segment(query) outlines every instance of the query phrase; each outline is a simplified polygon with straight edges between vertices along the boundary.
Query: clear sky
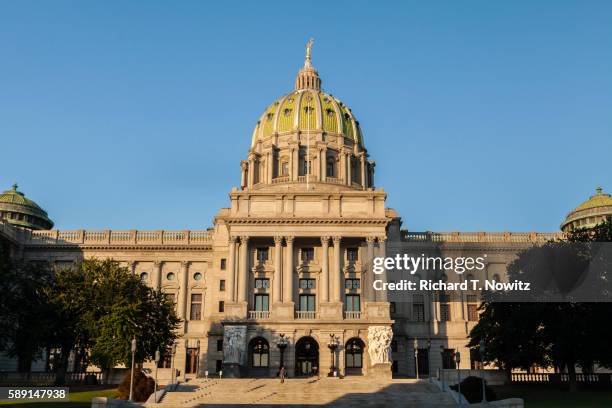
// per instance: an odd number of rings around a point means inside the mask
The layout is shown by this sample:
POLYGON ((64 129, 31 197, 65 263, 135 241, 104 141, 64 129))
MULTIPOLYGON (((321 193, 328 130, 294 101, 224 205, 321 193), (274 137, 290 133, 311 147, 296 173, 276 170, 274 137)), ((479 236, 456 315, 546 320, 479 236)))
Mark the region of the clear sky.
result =
POLYGON ((569 210, 588 197, 598 185, 612 191, 612 1, 437 1, 433 2, 271 1, 5 1, 0 2, 0 190, 8 189, 15 180, 26 195, 41 204, 61 229, 205 229, 220 207, 229 206, 227 193, 240 182, 240 159, 245 159, 253 127, 265 107, 293 87, 294 76, 303 62, 304 46, 310 36, 314 36, 313 63, 323 79, 323 88, 350 106, 362 125, 367 149, 377 164, 377 184, 388 192, 388 205, 398 210, 407 229, 443 231, 555 231, 569 210))

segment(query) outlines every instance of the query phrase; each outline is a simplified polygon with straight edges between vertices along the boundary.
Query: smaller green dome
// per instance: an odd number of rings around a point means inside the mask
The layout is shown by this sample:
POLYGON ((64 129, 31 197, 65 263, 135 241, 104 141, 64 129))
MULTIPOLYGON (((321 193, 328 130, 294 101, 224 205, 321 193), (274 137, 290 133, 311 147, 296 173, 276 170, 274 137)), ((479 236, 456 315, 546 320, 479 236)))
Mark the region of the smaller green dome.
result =
POLYGON ((591 196, 585 201, 570 212, 561 226, 562 231, 568 231, 579 228, 590 228, 607 219, 612 217, 612 196, 604 192, 602 188, 598 187, 594 195, 591 196))
POLYGON ((24 193, 17 190, 17 184, 13 184, 12 188, 3 192, 0 196, 0 218, 10 224, 36 230, 51 229, 54 225, 52 220, 48 216, 46 212, 37 204, 33 201, 25 197, 24 193))

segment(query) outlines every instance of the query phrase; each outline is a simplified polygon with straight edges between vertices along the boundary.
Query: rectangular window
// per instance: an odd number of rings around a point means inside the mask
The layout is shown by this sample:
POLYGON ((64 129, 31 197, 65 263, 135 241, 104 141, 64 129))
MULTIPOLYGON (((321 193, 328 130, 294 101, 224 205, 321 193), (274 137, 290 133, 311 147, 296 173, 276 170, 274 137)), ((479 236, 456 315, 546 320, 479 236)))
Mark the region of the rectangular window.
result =
POLYGON ((221 291, 225 291, 225 280, 220 280, 219 283, 219 290, 221 291))
POLYGON ((190 319, 191 320, 201 320, 202 298, 202 294, 192 294, 191 297, 190 319))
POLYGON ((332 157, 328 157, 326 163, 326 176, 329 177, 335 177, 334 167, 334 158, 332 157))
POLYGON ((306 262, 304 263, 310 262, 314 260, 314 249, 312 248, 302 248, 301 253, 301 258, 302 262, 306 262))
POLYGON ((345 297, 345 310, 348 312, 359 312, 360 310, 360 295, 348 295, 348 293, 345 297))
POLYGON ((476 304, 468 304, 467 307, 468 321, 478 321, 479 316, 478 315, 478 308, 476 304))
POLYGON ((444 349, 443 353, 442 354, 443 365, 443 369, 454 369, 456 368, 455 357, 455 350, 453 349, 444 349))
POLYGON ((358 248, 347 248, 347 260, 350 262, 356 262, 358 259, 358 248))
POLYGON ((261 248, 257 248, 257 261, 260 263, 265 263, 268 259, 268 248, 262 247, 261 248))
POLYGON ((311 165, 310 161, 304 160, 303 163, 303 175, 307 175, 311 173, 310 172, 311 165))
POLYGON ((218 339, 216 345, 216 350, 220 352, 223 351, 223 341, 222 339, 218 339))
POLYGON ((226 259, 224 258, 223 257, 220 261, 220 269, 222 270, 226 270, 226 259))
POLYGON ((289 174, 288 167, 288 162, 282 162, 281 165, 281 175, 283 176, 287 176, 289 174))
POLYGON ((219 301, 218 306, 218 311, 221 313, 225 312, 224 311, 224 301, 219 301))
POLYGON ((425 311, 423 295, 414 295, 413 298, 412 310, 413 314, 413 320, 422 322, 425 321, 425 315, 424 317, 425 311))
POLYGON ((396 313, 396 302, 390 302, 390 314, 393 315, 396 313))
POLYGON ((300 289, 314 289, 316 286, 316 280, 314 279, 300 279, 299 281, 299 285, 300 289))
POLYGON ((255 311, 269 311, 269 295, 265 294, 256 294, 254 298, 254 301, 255 311))
POLYGON ((315 295, 300 295, 299 299, 300 301, 300 307, 299 311, 307 311, 312 312, 316 311, 315 300, 315 295))
POLYGON ((258 278, 256 279, 255 280, 255 289, 268 289, 270 285, 270 282, 268 278, 258 278))
POLYGON ((359 289, 360 287, 360 279, 351 278, 349 279, 345 279, 345 289, 350 290, 355 289, 359 289))
POLYGON ((451 308, 449 303, 440 303, 440 321, 451 321, 451 308))

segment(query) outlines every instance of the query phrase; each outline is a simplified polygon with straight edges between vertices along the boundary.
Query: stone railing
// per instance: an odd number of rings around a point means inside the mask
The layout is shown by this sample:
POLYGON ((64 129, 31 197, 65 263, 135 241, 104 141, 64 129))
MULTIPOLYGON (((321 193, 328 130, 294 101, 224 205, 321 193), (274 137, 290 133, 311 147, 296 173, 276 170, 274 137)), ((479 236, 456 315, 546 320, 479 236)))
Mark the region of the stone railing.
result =
POLYGON ((503 243, 507 242, 516 243, 541 243, 564 238, 564 234, 560 232, 546 233, 528 232, 530 233, 502 232, 414 232, 402 231, 402 240, 409 242, 449 242, 472 243, 482 242, 495 243, 503 243))
POLYGON ((296 311, 295 314, 295 319, 301 320, 312 319, 316 319, 316 312, 314 311, 296 311))
POLYGON ((361 312, 359 311, 345 311, 344 314, 344 318, 347 320, 357 320, 361 318, 361 312))
POLYGON ((70 231, 52 230, 45 231, 32 231, 24 236, 24 243, 28 245, 62 245, 66 244, 87 245, 195 245, 193 246, 211 244, 211 236, 209 231, 139 231, 135 230, 123 231, 103 230, 99 231, 77 230, 70 231))
POLYGON ((20 232, 23 230, 18 227, 15 227, 6 222, 2 220, 0 220, 0 234, 1 234, 14 241, 18 241, 19 240, 20 232))
POLYGON ((249 311, 249 319, 256 320, 260 320, 269 319, 270 317, 270 311, 249 311))
MULTIPOLYGON (((569 382, 570 375, 566 373, 511 373, 511 381, 514 383, 565 383, 569 382)), ((612 374, 608 373, 576 373, 575 375, 577 383, 605 383, 610 384, 612 380, 612 374)))

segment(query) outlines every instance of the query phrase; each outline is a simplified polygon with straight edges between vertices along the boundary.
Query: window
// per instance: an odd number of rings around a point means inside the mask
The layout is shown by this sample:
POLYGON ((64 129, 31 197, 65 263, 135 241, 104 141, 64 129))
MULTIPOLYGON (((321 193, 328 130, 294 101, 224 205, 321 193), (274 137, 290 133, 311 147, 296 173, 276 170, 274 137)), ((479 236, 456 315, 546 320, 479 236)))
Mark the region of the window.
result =
POLYGON ((346 364, 346 368, 362 368, 363 362, 363 343, 359 339, 353 338, 347 342, 345 352, 346 364))
POLYGON ((354 289, 359 289, 360 287, 360 279, 351 278, 349 279, 345 279, 345 289, 349 290, 354 289))
POLYGON ((265 289, 269 288, 270 282, 268 278, 258 278, 256 279, 255 280, 255 289, 265 289))
POLYGON ((225 291, 225 282, 227 281, 223 280, 220 280, 219 283, 219 290, 221 291, 225 291))
POLYGON ((218 352, 222 352, 223 350, 223 341, 222 339, 218 339, 216 343, 216 349, 218 352))
POLYGON ((166 279, 169 281, 171 281, 175 279, 175 274, 173 272, 169 272, 168 274, 167 272, 166 279))
POLYGON ((190 319, 191 320, 201 320, 202 298, 202 294, 192 294, 191 297, 190 319))
POLYGON ((445 302, 446 303, 440 303, 440 321, 451 321, 451 311, 450 304, 445 302))
POLYGON ((350 262, 356 262, 358 259, 358 248, 347 248, 347 260, 350 262))
POLYGON ((316 286, 316 280, 314 279, 300 279, 299 281, 299 285, 300 289, 314 289, 316 286))
POLYGON ((316 311, 315 302, 315 295, 300 295, 299 299, 300 301, 300 306, 299 311, 316 311))
POLYGON ((329 177, 335 177, 335 165, 334 161, 335 161, 333 157, 327 157, 326 166, 326 176, 329 177))
POLYGON ((202 274, 200 272, 196 272, 193 276, 193 279, 197 281, 200 281, 202 278, 202 274))
POLYGON ((222 258, 220 261, 220 269, 222 270, 226 270, 226 264, 227 262, 225 258, 222 258))
POLYGON ((288 167, 288 162, 282 162, 281 165, 281 176, 287 176, 289 174, 288 167))
POLYGON ((314 260, 314 249, 312 248, 302 248, 301 253, 301 258, 302 262, 306 262, 304 263, 310 262, 314 260))
POLYGON ((260 263, 265 263, 268 259, 268 248, 262 247, 261 248, 257 248, 257 261, 260 263))
POLYGON ((360 310, 360 295, 346 295, 345 298, 345 310, 348 312, 359 312, 360 310))
POLYGON ((424 311, 425 311, 423 296, 424 295, 414 295, 413 298, 412 310, 413 314, 413 320, 422 322, 425 321, 424 311))
POLYGON ((396 302, 390 302, 390 314, 392 315, 396 313, 396 302))
POLYGON ((252 340, 251 343, 252 367, 256 368, 259 367, 268 367, 269 363, 269 346, 267 341, 260 337, 252 340))
POLYGON ((218 309, 219 313, 223 313, 224 311, 224 301, 219 301, 218 305, 218 309))
POLYGON ((256 294, 254 298, 254 301, 255 311, 269 311, 269 295, 265 294, 256 294))
POLYGON ((445 349, 442 353, 442 357, 443 369, 454 369, 456 368, 455 359, 455 350, 453 349, 445 349))
POLYGON ((306 160, 305 159, 302 163, 303 167, 302 172, 303 175, 307 175, 310 174, 310 168, 311 166, 310 161, 306 160))
POLYGON ((468 304, 467 307, 468 321, 478 321, 479 316, 478 315, 478 306, 475 304, 468 304))
POLYGON ((148 273, 146 272, 142 272, 140 275, 140 279, 143 281, 147 281, 148 279, 148 273))

